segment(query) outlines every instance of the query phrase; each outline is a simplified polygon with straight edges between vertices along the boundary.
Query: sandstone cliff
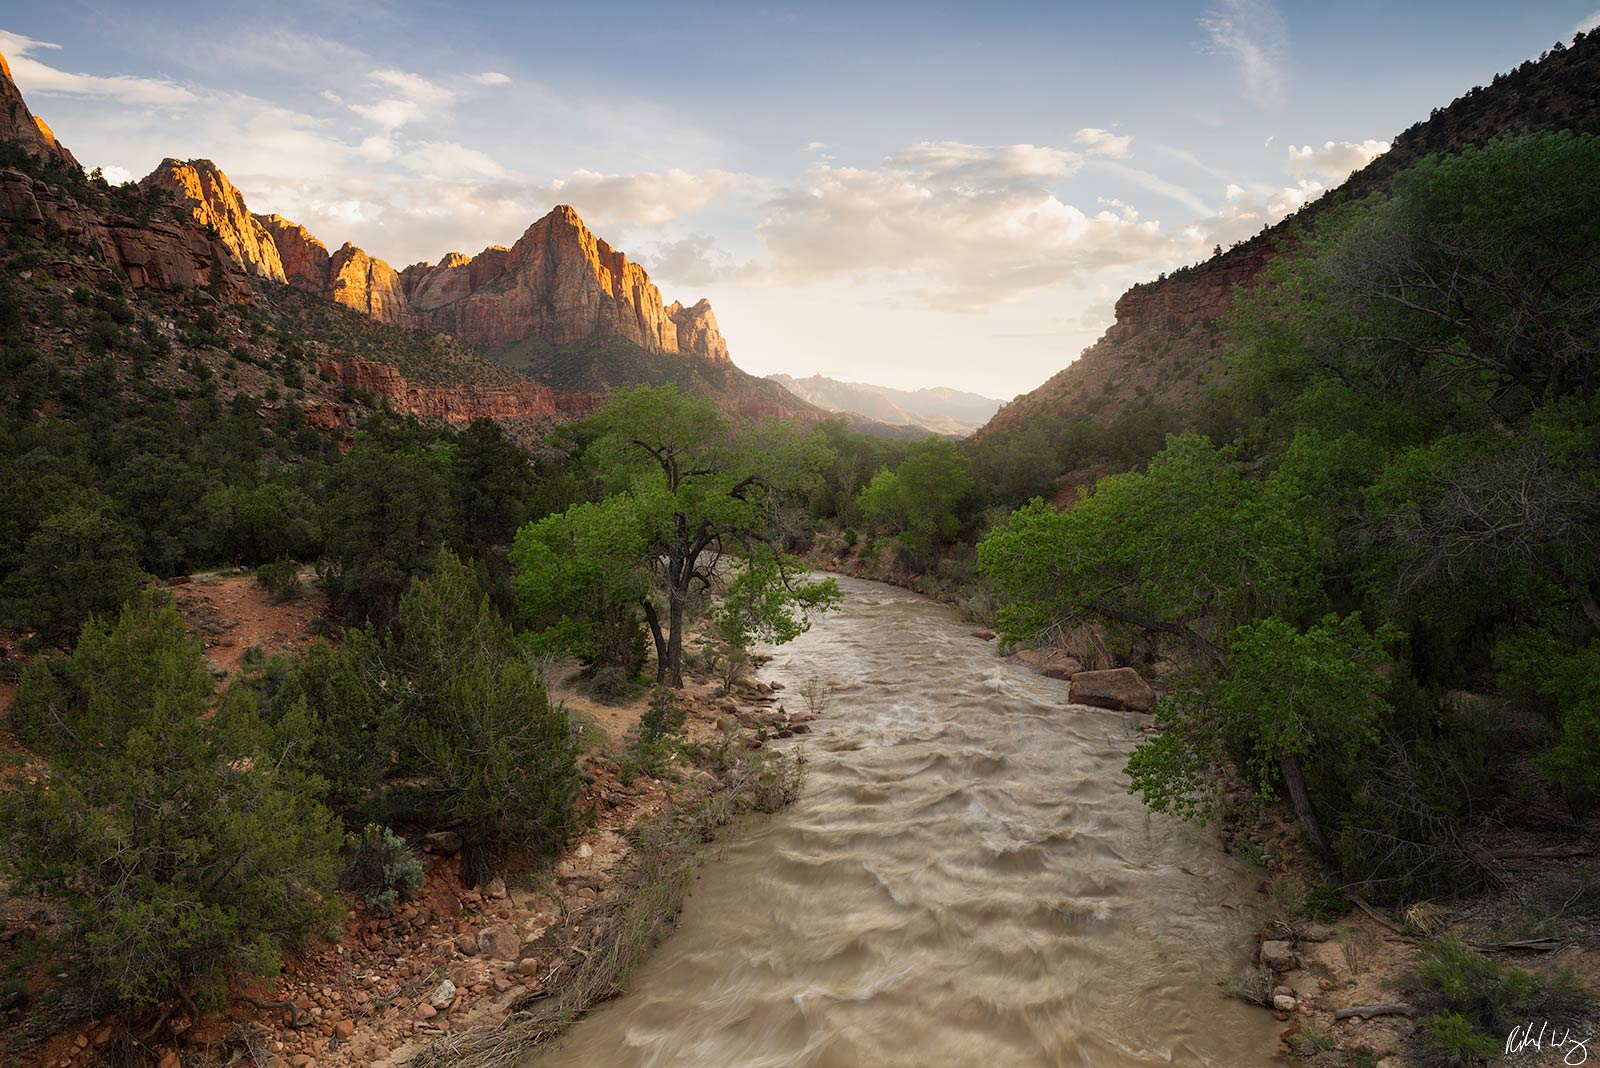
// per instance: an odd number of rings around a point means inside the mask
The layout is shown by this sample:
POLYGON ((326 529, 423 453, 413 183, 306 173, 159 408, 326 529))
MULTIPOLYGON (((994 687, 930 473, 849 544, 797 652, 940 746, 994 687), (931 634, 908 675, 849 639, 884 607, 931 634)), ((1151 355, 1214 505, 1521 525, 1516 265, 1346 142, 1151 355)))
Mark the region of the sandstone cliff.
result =
POLYGON ((328 286, 325 295, 335 302, 370 315, 380 321, 396 325, 410 325, 415 321, 398 273, 385 261, 371 257, 361 249, 347 242, 330 258, 328 286))
POLYGON ((281 262, 286 281, 290 284, 319 296, 325 296, 328 288, 330 255, 325 245, 304 227, 276 214, 252 216, 261 225, 273 242, 281 262))
POLYGON ((186 208, 197 223, 213 229, 247 272, 278 282, 286 281, 285 271, 275 242, 265 226, 249 212, 242 195, 212 161, 204 159, 181 161, 169 157, 139 183, 143 189, 164 189, 179 206, 186 208))
POLYGON ((720 332, 715 315, 708 301, 703 298, 690 308, 685 308, 677 301, 667 308, 667 314, 676 327, 679 351, 695 354, 715 362, 728 362, 730 358, 726 343, 720 332))
POLYGON ((77 160, 57 139, 48 125, 31 113, 15 83, 9 65, 4 56, 0 53, 0 141, 17 141, 34 154, 54 158, 75 168, 79 166, 77 160))
POLYGON ((619 338, 652 353, 691 352, 716 361, 728 360, 727 348, 707 301, 685 310, 679 303, 668 308, 644 269, 590 231, 572 207, 561 205, 531 225, 511 248, 490 247, 471 259, 455 251, 434 264, 415 264, 402 273, 403 287, 421 322, 488 349, 536 339, 558 345, 596 338, 619 338))
POLYGON ((498 384, 422 385, 409 382, 394 365, 359 359, 337 359, 320 361, 316 370, 334 381, 371 395, 375 400, 401 412, 460 426, 482 417, 505 423, 535 424, 547 427, 559 421, 565 410, 558 408, 556 395, 546 386, 526 379, 498 384))
POLYGON ((177 292, 210 285, 222 299, 243 303, 252 301, 248 279, 228 247, 194 223, 163 218, 136 220, 79 202, 64 189, 16 170, 0 170, 0 235, 17 230, 35 234, 51 230, 61 233, 63 240, 96 256, 104 263, 124 271, 135 288, 177 292))
POLYGON ((1336 205, 1386 189, 1394 176, 1429 155, 1454 152, 1508 133, 1548 130, 1600 133, 1600 32, 1592 32, 1496 78, 1488 87, 1477 87, 1396 137, 1391 148, 1335 189, 1249 241, 1197 265, 1131 289, 1116 303, 1114 324, 1076 360, 1039 387, 1004 406, 978 434, 978 441, 990 441, 1031 424, 1053 431, 1079 417, 1105 421, 1152 404, 1188 409, 1203 397, 1203 377, 1211 370, 1224 371, 1219 319, 1230 310, 1237 286, 1254 284, 1280 248, 1292 246, 1294 234, 1336 205))

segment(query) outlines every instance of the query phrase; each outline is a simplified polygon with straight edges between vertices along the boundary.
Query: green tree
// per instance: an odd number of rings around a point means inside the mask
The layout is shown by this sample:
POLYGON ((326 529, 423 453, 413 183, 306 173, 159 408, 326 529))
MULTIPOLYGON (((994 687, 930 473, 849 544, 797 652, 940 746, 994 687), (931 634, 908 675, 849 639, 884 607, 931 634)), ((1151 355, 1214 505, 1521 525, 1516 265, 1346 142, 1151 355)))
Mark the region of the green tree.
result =
POLYGON ((1157 706, 1158 733, 1141 743, 1127 763, 1132 784, 1154 811, 1169 811, 1196 819, 1212 816, 1215 772, 1231 762, 1259 798, 1272 799, 1282 784, 1309 839, 1326 857, 1332 850, 1307 788, 1303 760, 1315 756, 1349 759, 1378 738, 1378 727, 1388 708, 1382 695, 1387 686, 1381 670, 1390 662, 1385 646, 1399 637, 1391 628, 1368 632, 1357 614, 1343 618, 1333 615, 1302 631, 1273 616, 1239 627, 1230 637, 1225 658, 1157 706))
POLYGON ((64 644, 93 614, 114 612, 143 585, 146 576, 138 564, 134 536, 107 499, 95 492, 84 493, 45 519, 26 540, 18 567, 0 586, 6 616, 17 626, 32 627, 43 640, 64 644))
POLYGON ((70 917, 69 945, 78 946, 95 985, 124 1007, 150 1006, 177 993, 218 1005, 233 978, 272 973, 282 950, 329 918, 321 893, 331 887, 338 836, 335 824, 298 778, 266 759, 268 734, 256 717, 254 702, 242 694, 210 708, 211 680, 198 645, 188 639, 175 608, 158 607, 148 593, 129 603, 114 626, 92 620, 58 678, 42 666, 30 669, 17 706, 50 757, 50 776, 0 793, 0 827, 4 827, 6 868, 24 891, 60 898, 70 917))
POLYGON ((393 623, 396 605, 413 577, 425 572, 454 526, 448 477, 448 452, 401 438, 394 432, 381 427, 359 435, 349 454, 333 469, 329 497, 319 517, 324 551, 321 573, 335 607, 354 623, 369 620, 381 629, 393 623))
POLYGON ((970 461, 955 443, 943 438, 928 438, 910 445, 905 458, 894 471, 878 471, 858 497, 858 506, 867 520, 887 526, 907 548, 930 553, 955 534, 960 524, 958 508, 974 487, 970 461))
POLYGON ((538 631, 540 648, 583 658, 600 667, 619 667, 636 674, 642 658, 644 634, 639 616, 651 590, 651 576, 646 560, 650 534, 637 512, 635 498, 621 493, 598 503, 580 504, 521 528, 510 553, 515 572, 512 582, 523 620, 538 631))
POLYGON ((709 402, 686 396, 671 387, 638 386, 617 391, 609 405, 594 417, 595 439, 585 458, 595 470, 608 473, 610 488, 626 496, 640 528, 646 533, 644 560, 655 578, 655 594, 642 605, 657 650, 657 683, 681 688, 683 631, 686 612, 695 597, 717 589, 730 557, 758 564, 754 571, 775 583, 773 597, 791 613, 828 603, 829 581, 802 597, 792 561, 781 553, 788 508, 804 501, 832 457, 817 437, 797 435, 791 428, 771 425, 735 429, 709 402), (657 606, 656 596, 665 601, 665 616, 657 606))
POLYGON ((512 848, 552 849, 563 841, 571 826, 573 805, 582 786, 576 764, 576 744, 564 706, 550 704, 539 663, 531 648, 492 607, 467 568, 454 555, 442 550, 432 564, 430 578, 416 580, 400 602, 396 634, 383 642, 379 691, 390 704, 402 768, 418 778, 417 792, 423 816, 437 826, 458 826, 464 838, 463 875, 471 886, 493 874, 498 855, 512 848))

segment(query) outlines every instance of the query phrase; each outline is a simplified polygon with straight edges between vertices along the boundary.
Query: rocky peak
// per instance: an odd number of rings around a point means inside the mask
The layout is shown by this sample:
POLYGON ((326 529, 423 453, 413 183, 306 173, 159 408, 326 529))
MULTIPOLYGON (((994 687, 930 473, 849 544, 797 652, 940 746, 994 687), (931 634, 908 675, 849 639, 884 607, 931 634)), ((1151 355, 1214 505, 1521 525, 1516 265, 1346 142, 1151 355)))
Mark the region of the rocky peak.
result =
POLYGON ((273 242, 281 261, 286 281, 291 285, 325 297, 329 278, 330 255, 326 246, 303 226, 276 214, 254 216, 255 221, 262 226, 273 242))
POLYGON ((20 141, 32 154, 52 156, 74 167, 79 167, 78 161, 60 142, 46 123, 32 114, 15 82, 5 56, 0 53, 0 141, 20 141))
POLYGON ((703 298, 691 307, 686 308, 676 301, 665 310, 676 327, 678 345, 681 352, 696 354, 714 362, 730 362, 728 349, 708 300, 703 298))
POLYGON ((536 338, 558 345, 599 337, 622 338, 649 352, 693 352, 715 361, 727 361, 727 349, 706 302, 671 315, 644 268, 591 232, 573 207, 561 204, 531 225, 511 248, 492 247, 469 259, 452 252, 433 265, 419 264, 407 268, 401 278, 409 301, 426 324, 475 344, 493 348, 536 338))
POLYGON ((327 297, 336 302, 368 314, 382 322, 404 325, 413 321, 412 311, 398 273, 385 261, 370 257, 365 251, 347 242, 331 256, 329 263, 327 297))
POLYGON ((273 237, 262 223, 250 213, 242 194, 212 161, 205 159, 180 160, 167 158, 139 184, 146 189, 165 189, 180 206, 186 207, 196 222, 213 230, 247 272, 278 282, 286 281, 285 269, 273 237))

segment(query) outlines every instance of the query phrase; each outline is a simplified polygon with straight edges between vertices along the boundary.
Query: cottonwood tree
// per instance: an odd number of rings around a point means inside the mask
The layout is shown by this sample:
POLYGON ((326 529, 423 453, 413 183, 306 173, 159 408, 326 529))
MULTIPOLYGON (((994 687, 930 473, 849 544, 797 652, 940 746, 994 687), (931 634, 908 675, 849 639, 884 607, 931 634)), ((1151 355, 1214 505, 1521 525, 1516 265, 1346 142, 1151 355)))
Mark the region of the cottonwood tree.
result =
MULTIPOLYGON (((782 552, 788 510, 805 500, 832 458, 820 439, 772 424, 736 429, 710 402, 687 396, 670 386, 620 389, 608 406, 593 418, 597 436, 584 453, 587 464, 604 475, 612 494, 607 503, 620 524, 640 533, 638 560, 652 576, 651 588, 639 603, 655 647, 658 683, 681 688, 685 618, 695 598, 714 592, 742 568, 744 589, 774 621, 780 616, 801 631, 809 613, 830 607, 838 597, 833 581, 806 582, 796 560, 782 552)), ((773 633, 791 629, 775 622, 773 633)))

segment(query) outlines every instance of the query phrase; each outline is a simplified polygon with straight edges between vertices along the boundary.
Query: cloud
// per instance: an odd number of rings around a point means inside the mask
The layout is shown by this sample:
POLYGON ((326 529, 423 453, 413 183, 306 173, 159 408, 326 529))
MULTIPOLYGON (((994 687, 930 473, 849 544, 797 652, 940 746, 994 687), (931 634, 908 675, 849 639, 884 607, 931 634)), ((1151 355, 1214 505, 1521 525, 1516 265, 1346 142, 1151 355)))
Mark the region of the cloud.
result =
POLYGON ((426 115, 421 106, 414 101, 393 99, 385 99, 373 104, 352 104, 348 106, 351 111, 371 121, 386 130, 393 130, 421 120, 426 115))
POLYGON ((1596 10, 1585 17, 1575 25, 1572 32, 1575 34, 1586 33, 1600 28, 1600 10, 1596 10))
MULTIPOLYGON (((394 93, 373 103, 348 104, 349 110, 387 130, 393 130, 422 121, 428 115, 444 109, 454 98, 454 92, 420 75, 391 68, 372 70, 369 77, 371 83, 394 93)), ((337 100, 337 95, 325 90, 323 98, 337 100)))
POLYGON ((1232 183, 1226 189, 1222 206, 1215 212, 1188 225, 1183 236, 1191 243, 1208 251, 1213 244, 1225 246, 1252 237, 1263 229, 1276 223, 1326 191, 1326 187, 1318 181, 1302 179, 1292 186, 1247 188, 1232 183))
POLYGON ((1208 33, 1210 49, 1233 60, 1244 81, 1247 93, 1258 106, 1272 111, 1282 106, 1284 93, 1284 64, 1288 51, 1287 29, 1281 14, 1271 0, 1224 0, 1221 5, 1200 19, 1199 24, 1208 33))
POLYGON ((1351 173, 1390 149, 1389 142, 1369 139, 1359 143, 1344 141, 1326 141, 1320 148, 1310 145, 1297 147, 1291 144, 1288 149, 1288 169, 1295 174, 1315 174, 1333 184, 1341 182, 1351 173))
POLYGON ((488 86, 502 86, 510 84, 512 80, 508 75, 495 71, 488 71, 472 76, 471 80, 478 84, 488 86))
POLYGON ((127 104, 162 105, 183 103, 195 100, 195 94, 187 88, 169 80, 137 77, 128 75, 100 76, 67 72, 32 59, 30 53, 42 49, 60 49, 59 45, 0 30, 0 51, 8 54, 12 71, 19 87, 27 94, 48 94, 53 93, 111 98, 127 104))
POLYGON ((641 226, 659 228, 740 190, 748 182, 744 176, 717 170, 697 172, 673 169, 667 171, 624 174, 607 174, 581 169, 532 190, 551 203, 561 202, 571 204, 592 225, 599 227, 641 226))
POLYGON ((639 255, 656 281, 665 285, 684 286, 701 286, 731 277, 740 270, 728 253, 721 248, 713 236, 703 233, 693 233, 679 240, 657 243, 640 251, 639 255))
POLYGON ((1092 155, 1116 158, 1126 158, 1133 139, 1132 135, 1115 135, 1109 130, 1087 127, 1078 130, 1074 136, 1074 141, 1087 146, 1087 151, 1092 155))
POLYGON ((1210 214, 1212 209, 1201 196, 1186 186, 1159 176, 1148 171, 1110 160, 1101 160, 1098 165, 1103 169, 1110 171, 1133 185, 1164 197, 1182 205, 1199 216, 1210 214))
POLYGON ((379 69, 371 73, 371 80, 394 90, 405 99, 416 102, 420 105, 449 103, 454 94, 450 91, 419 75, 394 69, 379 69))
POLYGON ((444 178, 469 176, 502 179, 509 177, 509 171, 486 153, 453 142, 431 141, 419 141, 410 145, 400 159, 413 172, 424 177, 444 178))
POLYGON ((1090 213, 1057 198, 1053 186, 1078 168, 1081 157, 1068 150, 1030 145, 984 146, 953 142, 924 142, 887 158, 876 168, 857 168, 817 162, 799 180, 778 189, 758 230, 767 248, 767 262, 755 274, 761 282, 802 285, 832 278, 882 273, 910 286, 899 298, 948 310, 974 310, 1069 280, 1083 279, 1100 266, 1170 259, 1172 249, 1156 223, 1144 221, 1126 205, 1109 205, 1090 213))

